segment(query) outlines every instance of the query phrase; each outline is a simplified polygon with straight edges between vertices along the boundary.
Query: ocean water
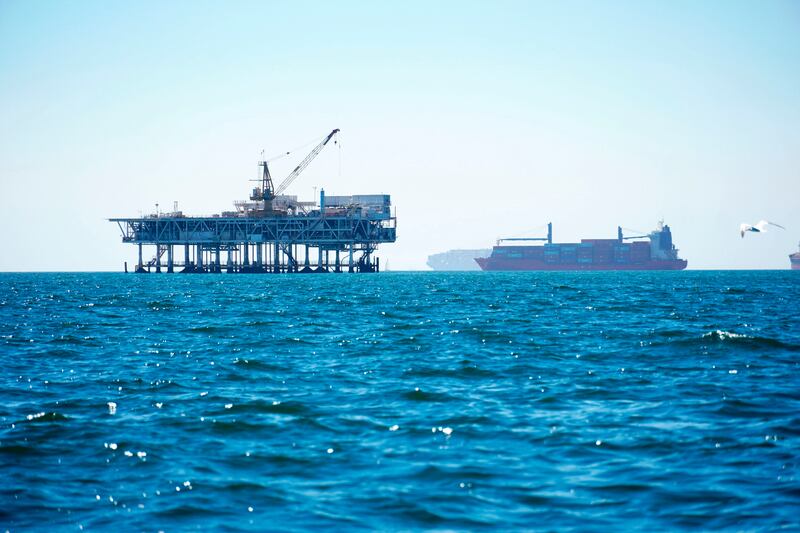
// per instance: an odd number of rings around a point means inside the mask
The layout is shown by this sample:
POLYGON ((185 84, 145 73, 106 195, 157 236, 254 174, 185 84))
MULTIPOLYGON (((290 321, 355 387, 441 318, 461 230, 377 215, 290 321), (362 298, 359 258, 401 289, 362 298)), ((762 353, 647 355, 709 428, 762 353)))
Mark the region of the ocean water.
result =
POLYGON ((125 530, 404 529, 658 530, 711 529, 750 530, 800 528, 800 272, 522 273, 391 273, 355 275, 244 275, 0 274, 0 529, 5 530, 125 530))

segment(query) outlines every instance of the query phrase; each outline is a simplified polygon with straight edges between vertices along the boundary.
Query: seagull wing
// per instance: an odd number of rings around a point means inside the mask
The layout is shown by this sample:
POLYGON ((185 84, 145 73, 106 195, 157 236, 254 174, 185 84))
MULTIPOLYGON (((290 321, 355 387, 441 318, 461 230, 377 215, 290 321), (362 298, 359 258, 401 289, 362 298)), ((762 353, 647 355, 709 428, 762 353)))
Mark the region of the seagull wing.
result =
POLYGON ((744 237, 746 232, 750 231, 752 228, 752 226, 748 224, 744 223, 743 222, 740 226, 740 234, 743 239, 744 237))
POLYGON ((754 227, 759 231, 762 232, 766 232, 766 227, 771 223, 765 220, 761 220, 757 223, 756 223, 754 227))
POLYGON ((767 222, 767 224, 780 228, 785 230, 786 228, 781 225, 771 222, 767 222))

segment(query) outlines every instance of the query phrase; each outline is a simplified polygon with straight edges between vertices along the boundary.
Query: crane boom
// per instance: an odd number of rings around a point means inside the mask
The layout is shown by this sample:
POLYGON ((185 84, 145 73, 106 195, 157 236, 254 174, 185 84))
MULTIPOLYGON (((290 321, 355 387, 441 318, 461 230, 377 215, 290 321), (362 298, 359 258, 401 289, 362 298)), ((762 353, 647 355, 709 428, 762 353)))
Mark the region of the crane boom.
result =
POLYGON ((325 146, 340 130, 335 129, 313 149, 279 185, 272 196, 274 197, 279 195, 286 190, 297 177, 311 162, 321 151, 325 146))

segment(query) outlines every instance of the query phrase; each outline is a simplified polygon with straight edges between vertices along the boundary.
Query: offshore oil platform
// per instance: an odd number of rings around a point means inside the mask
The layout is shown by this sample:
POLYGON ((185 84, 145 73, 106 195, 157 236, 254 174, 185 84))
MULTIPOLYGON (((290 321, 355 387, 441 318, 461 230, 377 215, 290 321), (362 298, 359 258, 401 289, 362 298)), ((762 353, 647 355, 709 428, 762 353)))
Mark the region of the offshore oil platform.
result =
POLYGON ((248 201, 234 201, 235 210, 209 216, 186 216, 175 207, 171 213, 160 213, 134 218, 113 218, 108 220, 118 224, 123 242, 138 245, 138 260, 134 272, 233 273, 279 273, 376 272, 380 271, 380 259, 372 256, 380 243, 390 243, 396 241, 396 217, 392 215, 390 195, 326 196, 323 188, 319 195, 319 203, 298 201, 298 197, 282 194, 332 139, 337 143, 338 129, 333 129, 295 168, 278 186, 274 187, 269 167, 270 160, 260 161, 260 185, 253 189, 248 201), (150 260, 144 261, 145 246, 155 247, 155 254, 150 260))

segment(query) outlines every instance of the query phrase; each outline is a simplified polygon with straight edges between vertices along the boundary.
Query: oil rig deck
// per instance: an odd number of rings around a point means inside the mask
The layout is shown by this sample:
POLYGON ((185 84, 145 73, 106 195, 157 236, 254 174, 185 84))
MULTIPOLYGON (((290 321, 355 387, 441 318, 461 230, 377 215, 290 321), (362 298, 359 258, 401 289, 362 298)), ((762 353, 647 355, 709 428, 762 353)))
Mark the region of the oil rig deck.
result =
POLYGON ((121 231, 123 242, 139 246, 135 272, 239 273, 379 272, 380 260, 373 255, 379 244, 396 242, 396 218, 392 215, 390 195, 325 196, 324 190, 320 191, 319 202, 299 202, 296 196, 280 195, 339 130, 334 130, 307 156, 277 188, 273 187, 267 160, 259 163, 263 170, 260 187, 254 188, 249 201, 235 202, 236 211, 201 217, 184 216, 176 207, 171 213, 161 213, 135 218, 111 218, 121 231), (151 259, 145 260, 145 247, 153 247, 155 252, 151 259))

